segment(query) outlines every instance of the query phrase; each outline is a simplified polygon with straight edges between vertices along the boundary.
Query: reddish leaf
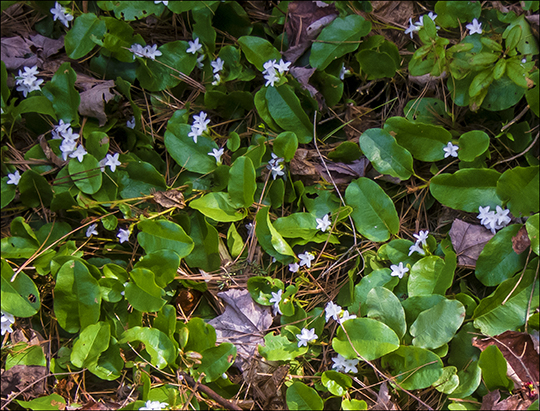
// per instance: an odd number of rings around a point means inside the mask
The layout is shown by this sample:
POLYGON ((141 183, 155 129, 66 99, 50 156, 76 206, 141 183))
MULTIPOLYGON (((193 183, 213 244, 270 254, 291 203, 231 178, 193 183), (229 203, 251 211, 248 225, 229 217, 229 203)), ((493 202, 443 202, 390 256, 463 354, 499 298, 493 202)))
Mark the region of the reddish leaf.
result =
POLYGON ((518 254, 520 254, 527 249, 530 245, 530 239, 525 225, 523 225, 518 232, 512 239, 512 246, 514 251, 518 254))

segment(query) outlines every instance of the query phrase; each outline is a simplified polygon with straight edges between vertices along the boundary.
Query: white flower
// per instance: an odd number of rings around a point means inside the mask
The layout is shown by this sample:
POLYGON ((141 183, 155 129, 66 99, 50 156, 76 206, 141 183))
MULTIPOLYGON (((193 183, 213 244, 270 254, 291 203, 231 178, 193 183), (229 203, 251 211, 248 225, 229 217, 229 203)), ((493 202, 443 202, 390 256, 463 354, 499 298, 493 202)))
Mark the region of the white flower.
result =
POLYGON ((132 116, 132 118, 126 122, 126 126, 131 129, 134 129, 136 124, 134 116, 132 116))
POLYGON ((272 72, 275 73, 276 61, 277 60, 269 60, 263 64, 264 70, 263 69, 263 74, 267 74, 272 72))
POLYGON ((219 150, 214 148, 212 152, 207 154, 211 156, 214 156, 216 160, 216 162, 219 166, 221 163, 221 158, 224 152, 224 148, 220 148, 219 150))
POLYGON ((163 3, 166 6, 168 6, 168 1, 166 0, 155 0, 154 3, 157 4, 163 3))
POLYGON ((274 84, 279 81, 279 77, 277 75, 275 71, 274 71, 264 75, 264 79, 268 81, 264 84, 267 88, 270 84, 271 87, 274 87, 274 84))
POLYGON ((119 242, 122 243, 129 240, 130 232, 129 230, 119 229, 117 236, 119 238, 119 242))
POLYGON ((169 406, 169 404, 163 402, 147 400, 144 407, 139 408, 139 410, 161 410, 164 408, 169 406))
POLYGON ((278 70, 280 74, 282 74, 289 70, 289 68, 292 63, 290 62, 285 62, 283 61, 285 60, 281 59, 279 64, 274 65, 274 68, 278 70))
POLYGON ((274 315, 278 314, 276 313, 282 314, 282 313, 279 308, 279 302, 280 304, 282 298, 283 290, 279 289, 277 293, 271 292, 272 298, 268 301, 274 304, 273 309, 274 315))
POLYGON ((422 231, 422 230, 417 234, 413 234, 413 236, 418 240, 415 242, 420 243, 422 243, 423 246, 427 245, 427 243, 426 241, 428 237, 429 232, 428 230, 422 231))
POLYGON ((73 133, 73 131, 71 127, 68 128, 68 129, 61 134, 62 138, 75 142, 80 136, 78 133, 73 133))
POLYGON ((411 40, 413 37, 413 32, 419 31, 420 27, 415 24, 412 22, 412 18, 409 19, 410 23, 410 27, 405 30, 405 34, 410 34, 411 40))
POLYGON ((193 124, 198 126, 202 129, 202 133, 203 132, 207 130, 207 126, 210 122, 211 120, 207 118, 207 113, 206 113, 202 111, 198 114, 200 115, 195 115, 193 116, 194 122, 193 124))
POLYGON ((314 2, 317 6, 317 7, 321 8, 325 8, 329 6, 329 4, 324 2, 325 1, 314 1, 314 2))
POLYGON ((38 70, 37 65, 32 66, 34 67, 24 67, 24 73, 19 70, 19 77, 25 80, 28 80, 28 84, 32 83, 33 81, 32 77, 34 77, 39 74, 38 70))
POLYGON ((296 263, 293 263, 289 264, 289 271, 294 272, 292 273, 298 272, 299 268, 300 267, 298 263, 294 262, 296 263))
POLYGON ((223 70, 224 61, 220 58, 218 57, 217 59, 211 62, 211 65, 213 69, 213 72, 214 74, 219 72, 222 70, 223 70))
POLYGON ((86 237, 90 237, 93 235, 98 235, 98 233, 96 229, 97 227, 97 223, 92 223, 94 224, 89 225, 86 232, 86 237))
POLYGON ((245 226, 248 232, 248 236, 251 236, 253 232, 254 228, 254 224, 251 222, 245 225, 245 226))
POLYGON ((511 218, 508 215, 510 210, 508 209, 505 210, 499 206, 496 206, 496 213, 495 217, 497 218, 497 224, 503 227, 504 227, 511 222, 511 218))
POLYGON ((477 218, 481 220, 481 224, 484 225, 485 225, 487 221, 489 221, 491 217, 489 213, 490 213, 490 206, 482 207, 480 205, 479 209, 479 213, 477 217, 477 218))
POLYGON ((326 214, 322 219, 316 218, 317 225, 316 229, 318 230, 319 229, 324 232, 329 228, 332 224, 330 220, 329 214, 326 214))
POLYGON ((18 170, 17 170, 13 173, 8 173, 8 179, 7 184, 19 185, 17 184, 19 183, 21 176, 18 170))
POLYGON ((37 65, 31 68, 27 67, 24 67, 24 72, 19 71, 19 75, 15 77, 17 87, 16 91, 22 91, 25 98, 31 91, 40 90, 40 85, 45 80, 36 78, 37 73, 38 75, 37 65))
POLYGON ((409 252, 408 256, 411 256, 415 251, 422 255, 425 255, 425 252, 422 247, 420 247, 418 242, 417 241, 414 245, 409 248, 409 252))
POLYGON ((443 150, 445 153, 444 158, 446 158, 450 156, 454 157, 458 157, 458 155, 457 151, 459 148, 459 146, 455 145, 454 145, 450 142, 448 142, 447 146, 443 148, 443 150))
POLYGON ((211 84, 214 86, 216 86, 220 84, 221 82, 221 78, 219 74, 220 73, 215 73, 214 76, 214 80, 211 84))
POLYGON ((360 361, 357 359, 346 359, 342 355, 338 354, 339 356, 332 358, 333 363, 332 368, 339 372, 343 372, 347 373, 350 372, 357 373, 358 371, 356 366, 360 361))
POLYGON ((63 7, 57 2, 56 1, 54 8, 51 8, 50 11, 53 15, 53 20, 56 21, 57 19, 67 27, 69 27, 69 26, 68 22, 73 20, 73 15, 67 13, 67 9, 63 7))
POLYGON ((521 61, 522 64, 525 64, 527 61, 526 57, 525 59, 524 57, 521 61))
POLYGON ((328 322, 330 318, 332 318, 337 321, 338 321, 340 313, 341 313, 342 309, 340 306, 331 301, 329 302, 328 302, 325 308, 325 321, 328 322))
POLYGON ((391 265, 390 267, 392 271, 391 274, 391 276, 397 276, 401 279, 405 273, 409 271, 409 268, 405 267, 404 267, 402 262, 400 262, 399 265, 391 265))
POLYGON ((192 132, 188 133, 188 137, 192 137, 194 142, 197 143, 197 140, 198 136, 202 135, 203 131, 200 127, 194 124, 194 125, 191 126, 191 131, 192 132))
POLYGON ((105 166, 109 166, 111 171, 115 172, 117 166, 123 164, 118 160, 119 156, 119 153, 116 153, 112 155, 111 154, 107 154, 105 158, 105 162, 104 164, 105 166))
POLYGON ((300 265, 300 267, 305 265, 308 268, 312 267, 311 266, 311 261, 315 259, 315 256, 312 254, 308 252, 304 252, 303 254, 299 254, 298 256, 300 259, 299 267, 300 265))
POLYGON ((350 74, 350 70, 346 69, 344 65, 342 65, 342 69, 341 67, 339 78, 342 80, 344 80, 346 74, 350 74))
POLYGON ((139 57, 144 58, 146 55, 146 48, 141 45, 137 43, 133 44, 129 50, 130 51, 137 57, 139 57))
POLYGON ((207 57, 203 54, 198 57, 197 58, 197 62, 196 64, 199 69, 202 69, 204 66, 205 65, 201 62, 207 57))
POLYGON ((202 44, 199 43, 199 38, 195 38, 195 40, 193 41, 188 41, 189 48, 185 51, 188 53, 195 54, 200 50, 202 49, 202 44))
POLYGON ((475 19, 477 18, 473 19, 472 23, 466 25, 466 27, 469 31, 469 35, 476 34, 474 33, 482 34, 482 27, 481 29, 482 23, 479 23, 477 19, 475 19))
POLYGON ((59 147, 62 153, 63 160, 66 161, 68 156, 74 152, 77 146, 77 145, 76 141, 69 139, 65 138, 59 147))
MULTIPOLYGON (((61 118, 58 125, 54 126, 54 128, 52 131, 52 139, 60 139, 64 137, 63 134, 67 132, 71 127, 71 125, 68 121, 68 123, 64 123, 64 122, 61 118)), ((77 133, 77 137, 78 139, 78 135, 77 133)), ((71 132, 72 134, 72 129, 71 132)))
POLYGON ((284 174, 283 169, 283 165, 280 164, 270 168, 274 181, 278 176, 283 176, 284 174))
POLYGON ((77 158, 79 162, 82 162, 84 157, 87 153, 83 146, 81 145, 79 145, 76 150, 69 154, 69 157, 72 158, 77 158))
POLYGON ((301 334, 297 334, 296 336, 299 341, 298 342, 298 347, 305 346, 307 347, 308 342, 312 341, 317 339, 318 337, 315 333, 315 328, 311 328, 309 331, 306 327, 301 330, 301 334))
POLYGON ((341 324, 347 320, 357 318, 357 316, 353 314, 350 314, 348 310, 344 310, 341 315, 339 319, 338 318, 338 323, 341 324))
POLYGON ((1 335, 5 335, 6 332, 11 333, 13 332, 12 325, 15 321, 15 320, 14 316, 6 312, 2 311, 1 312, 1 335))
POLYGON ((162 55, 162 52, 158 50, 157 49, 157 45, 155 44, 152 46, 146 46, 145 49, 145 57, 155 60, 155 57, 158 57, 162 55))
POLYGON ((271 153, 272 159, 268 161, 267 169, 272 169, 272 167, 278 166, 280 162, 284 162, 284 158, 281 158, 276 155, 277 154, 271 153))

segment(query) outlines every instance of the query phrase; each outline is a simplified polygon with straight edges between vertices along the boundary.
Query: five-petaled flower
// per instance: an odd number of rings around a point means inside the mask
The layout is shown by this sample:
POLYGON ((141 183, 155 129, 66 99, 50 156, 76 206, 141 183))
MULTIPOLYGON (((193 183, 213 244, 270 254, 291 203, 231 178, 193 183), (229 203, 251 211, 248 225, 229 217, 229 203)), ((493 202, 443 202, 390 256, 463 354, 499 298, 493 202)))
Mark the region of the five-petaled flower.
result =
POLYGON ((215 157, 216 161, 216 162, 219 166, 221 163, 221 158, 224 152, 224 148, 216 149, 214 148, 212 152, 206 153, 209 155, 215 157))
POLYGON ((272 298, 268 301, 273 304, 273 311, 274 315, 281 314, 282 314, 279 307, 279 303, 280 303, 282 298, 283 290, 279 289, 277 293, 273 292, 271 292, 272 298))
POLYGON ((338 320, 338 323, 341 324, 346 321, 350 319, 354 319, 358 317, 357 316, 353 314, 350 314, 348 310, 343 310, 338 320))
POLYGON ((306 327, 301 330, 301 334, 296 334, 296 336, 298 340, 298 347, 305 346, 307 347, 308 342, 315 340, 319 337, 317 335, 315 332, 315 328, 311 328, 309 331, 306 327))
POLYGON ((143 407, 139 408, 139 410, 161 410, 169 406, 169 404, 164 402, 147 400, 143 407))
POLYGON ((429 232, 428 230, 423 231, 422 229, 418 234, 413 234, 413 235, 417 240, 416 242, 418 243, 422 243, 423 247, 427 245, 426 239, 427 240, 429 232))
POLYGON ((280 164, 273 166, 270 168, 274 181, 278 176, 282 176, 284 175, 283 168, 284 166, 280 164))
POLYGON ((72 21, 74 17, 71 14, 67 13, 67 9, 59 4, 60 3, 56 2, 54 7, 50 9, 50 11, 53 15, 53 21, 56 21, 57 19, 63 24, 67 27, 69 27, 69 21, 72 21))
POLYGON ((84 157, 87 153, 83 146, 79 144, 79 145, 76 150, 69 154, 69 157, 72 158, 77 158, 79 162, 82 162, 84 157))
POLYGON ((347 373, 351 372, 355 373, 359 372, 356 366, 359 362, 359 359, 347 359, 340 354, 338 356, 332 358, 333 363, 332 368, 339 372, 343 372, 347 373))
POLYGON ((117 236, 119 238, 119 242, 122 243, 129 240, 130 233, 129 229, 119 229, 117 236))
POLYGON ((185 51, 188 53, 195 54, 200 50, 202 49, 202 44, 199 43, 199 39, 198 37, 193 41, 188 41, 189 48, 185 51))
POLYGON ((338 321, 340 314, 343 308, 331 301, 329 302, 328 302, 325 308, 325 319, 327 323, 331 317, 332 318, 337 321, 338 321))
POLYGON ((131 129, 134 129, 136 124, 135 119, 135 118, 133 115, 132 118, 126 122, 126 126, 131 129))
POLYGON ((469 31, 469 35, 472 35, 476 33, 481 34, 482 34, 482 27, 481 29, 482 24, 475 18, 476 19, 473 19, 472 23, 466 25, 466 27, 469 31))
POLYGON ((211 65, 213 69, 213 72, 214 74, 219 72, 222 70, 223 70, 224 61, 220 58, 218 57, 217 59, 211 62, 211 65))
POLYGON ((289 264, 289 271, 293 272, 294 273, 298 272, 299 268, 300 267, 298 263, 294 262, 296 263, 293 263, 289 264))
POLYGON ((305 265, 308 268, 312 267, 311 266, 311 261, 315 259, 315 256, 312 254, 308 252, 304 252, 304 253, 298 255, 299 259, 300 257, 300 261, 299 265, 300 267, 305 265))
POLYGON ((119 157, 119 153, 116 153, 112 155, 111 154, 107 154, 105 158, 100 161, 100 165, 103 173, 103 170, 104 172, 106 166, 109 166, 111 171, 115 172, 117 166, 122 164, 118 159, 119 157))
POLYGON ((404 267, 402 262, 400 262, 399 265, 391 265, 390 267, 391 271, 392 269, 391 276, 397 276, 401 279, 405 273, 409 271, 409 268, 405 267, 404 267))
POLYGON ((409 251, 408 256, 411 256, 415 251, 422 255, 425 255, 425 252, 422 247, 421 248, 418 242, 417 242, 409 248, 409 251))
POLYGON ((448 142, 447 146, 443 148, 443 150, 445 153, 444 158, 446 158, 450 156, 454 157, 458 157, 458 153, 457 152, 460 146, 454 145, 450 142, 448 142))
POLYGON ((30 68, 28 67, 24 67, 24 72, 19 71, 19 75, 15 77, 17 87, 16 91, 22 91, 25 98, 29 93, 36 90, 40 90, 40 85, 45 80, 36 78, 37 73, 38 75, 37 65, 30 68))
POLYGON ((98 233, 96 229, 97 227, 97 223, 94 223, 89 225, 86 231, 86 237, 90 237, 93 235, 98 235, 98 233))
POLYGON ((18 185, 20 180, 21 176, 18 170, 17 170, 13 173, 8 173, 8 177, 7 184, 18 185))
POLYGON ((3 311, 1 311, 1 335, 4 335, 6 332, 11 333, 13 332, 12 325, 15 321, 15 319, 13 315, 3 311))
POLYGON ((322 219, 316 218, 317 225, 316 229, 319 229, 324 232, 330 227, 332 223, 331 223, 329 214, 326 214, 322 219))

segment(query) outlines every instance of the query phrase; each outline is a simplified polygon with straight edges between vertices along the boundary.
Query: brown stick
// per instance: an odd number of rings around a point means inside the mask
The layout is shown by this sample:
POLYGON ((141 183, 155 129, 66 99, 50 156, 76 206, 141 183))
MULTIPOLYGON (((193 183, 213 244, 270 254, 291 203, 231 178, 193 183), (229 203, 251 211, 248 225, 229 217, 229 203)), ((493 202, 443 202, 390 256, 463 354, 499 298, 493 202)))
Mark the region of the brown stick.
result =
POLYGON ((185 373, 181 372, 180 374, 190 387, 207 395, 216 402, 220 405, 229 410, 242 411, 242 408, 231 402, 225 399, 218 394, 210 388, 204 384, 198 383, 190 376, 185 373))

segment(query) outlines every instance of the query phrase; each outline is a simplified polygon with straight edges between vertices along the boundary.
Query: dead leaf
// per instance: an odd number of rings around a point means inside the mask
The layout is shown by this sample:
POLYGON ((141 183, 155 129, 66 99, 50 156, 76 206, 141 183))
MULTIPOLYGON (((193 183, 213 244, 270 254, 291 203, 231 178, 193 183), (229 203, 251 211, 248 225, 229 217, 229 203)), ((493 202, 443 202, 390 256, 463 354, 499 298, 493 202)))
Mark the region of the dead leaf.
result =
POLYGON ((179 293, 176 299, 176 303, 182 310, 185 315, 189 315, 195 308, 199 301, 201 296, 201 292, 193 289, 182 289, 179 293))
POLYGON ((47 159, 52 162, 55 166, 61 167, 67 163, 55 154, 49 146, 48 143, 45 139, 44 134, 43 134, 38 137, 38 141, 47 159))
POLYGON ((79 108, 79 113, 83 116, 93 117, 98 119, 100 127, 104 125, 107 121, 107 117, 104 111, 105 103, 112 99, 115 95, 109 90, 115 85, 113 80, 109 80, 100 82, 87 91, 80 93, 81 102, 79 108))
POLYGON ((108 402, 105 404, 101 402, 98 402, 91 400, 88 402, 80 408, 76 408, 79 410, 115 410, 121 407, 121 404, 110 402, 108 402))
POLYGON ((472 345, 483 351, 488 345, 495 345, 498 347, 517 377, 509 375, 516 383, 533 382, 537 383, 539 379, 539 359, 538 354, 535 350, 533 341, 531 337, 528 333, 512 331, 507 331, 497 336, 481 339, 476 337, 472 339, 472 345))
POLYGON ((369 160, 364 156, 359 159, 347 164, 341 162, 337 163, 325 160, 326 167, 320 163, 316 164, 317 171, 325 180, 330 182, 331 180, 328 175, 327 170, 331 173, 333 179, 336 184, 345 184, 349 183, 354 179, 366 176, 366 170, 369 164, 369 160))
POLYGON ((1 386, 2 396, 6 396, 13 392, 20 392, 26 389, 22 394, 25 399, 34 398, 39 396, 45 393, 45 377, 48 373, 46 367, 40 366, 16 365, 6 371, 2 372, 1 379, 1 386))
POLYGON ((55 54, 64 47, 64 35, 57 39, 53 39, 43 36, 41 34, 37 34, 29 37, 31 44, 37 48, 37 52, 38 56, 44 60, 51 56, 55 54))
POLYGON ((398 410, 395 404, 391 402, 391 398, 388 392, 388 387, 386 381, 381 384, 377 397, 377 401, 375 405, 370 409, 375 410, 398 410))
POLYGON ((237 349, 237 358, 235 363, 241 370, 244 362, 253 357, 257 352, 257 346, 262 343, 265 332, 270 326, 273 320, 270 308, 261 306, 255 303, 251 297, 247 289, 232 289, 225 292, 218 293, 218 295, 224 302, 226 307, 224 313, 208 322, 211 325, 215 328, 218 342, 229 342, 235 345, 237 349))
POLYGON ((518 232, 512 239, 512 247, 514 251, 518 254, 520 254, 527 249, 530 245, 531 244, 529 236, 525 225, 523 225, 518 232))
POLYGON ((159 191, 154 194, 154 200, 160 205, 166 208, 176 207, 181 209, 185 207, 184 197, 181 191, 175 190, 171 190, 167 191, 159 191))
POLYGON ((38 61, 41 62, 36 54, 32 52, 30 47, 31 43, 19 36, 14 36, 16 37, 1 38, 1 45, 0 52, 1 60, 5 63, 7 70, 16 70, 25 66, 32 67, 38 65, 38 61))
POLYGON ((484 410, 527 410, 530 405, 531 405, 532 401, 528 398, 524 398, 519 394, 513 395, 501 401, 500 401, 500 394, 499 390, 494 390, 483 397, 481 409, 484 410))
POLYGON ((457 255, 457 259, 458 265, 474 268, 479 255, 488 241, 495 235, 479 224, 475 225, 467 223, 459 219, 455 219, 449 232, 454 249, 457 255))

